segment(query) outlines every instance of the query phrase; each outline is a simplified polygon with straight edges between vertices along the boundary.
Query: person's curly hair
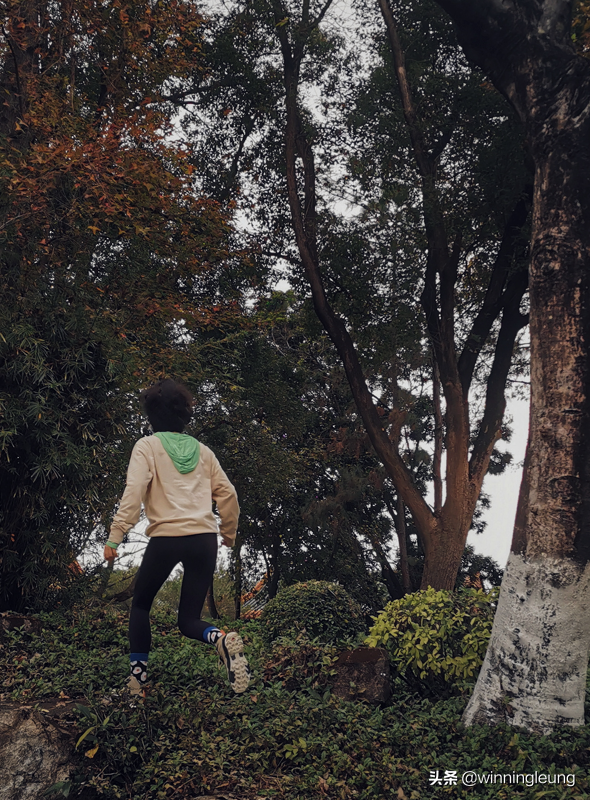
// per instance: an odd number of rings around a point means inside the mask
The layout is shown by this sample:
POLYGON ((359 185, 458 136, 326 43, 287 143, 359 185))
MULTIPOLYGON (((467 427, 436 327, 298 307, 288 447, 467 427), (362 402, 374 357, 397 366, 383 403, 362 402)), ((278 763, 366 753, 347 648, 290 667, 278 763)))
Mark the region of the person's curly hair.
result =
POLYGON ((181 384, 171 379, 164 379, 147 388, 140 393, 140 402, 142 410, 155 432, 182 432, 192 416, 193 397, 187 388, 181 384))

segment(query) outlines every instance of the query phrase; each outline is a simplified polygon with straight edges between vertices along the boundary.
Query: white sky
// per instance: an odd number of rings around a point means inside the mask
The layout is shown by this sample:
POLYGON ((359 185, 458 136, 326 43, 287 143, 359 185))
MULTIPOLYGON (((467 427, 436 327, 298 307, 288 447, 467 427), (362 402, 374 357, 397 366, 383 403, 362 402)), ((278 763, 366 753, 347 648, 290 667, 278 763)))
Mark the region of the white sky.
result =
POLYGON ((484 516, 487 526, 482 534, 469 533, 468 542, 474 546, 476 552, 493 557, 504 569, 509 554, 526 446, 529 420, 528 415, 529 401, 515 400, 508 403, 507 414, 513 418, 513 432, 512 441, 503 448, 512 453, 514 459, 501 476, 486 475, 483 489, 491 498, 491 507, 485 511, 484 516))

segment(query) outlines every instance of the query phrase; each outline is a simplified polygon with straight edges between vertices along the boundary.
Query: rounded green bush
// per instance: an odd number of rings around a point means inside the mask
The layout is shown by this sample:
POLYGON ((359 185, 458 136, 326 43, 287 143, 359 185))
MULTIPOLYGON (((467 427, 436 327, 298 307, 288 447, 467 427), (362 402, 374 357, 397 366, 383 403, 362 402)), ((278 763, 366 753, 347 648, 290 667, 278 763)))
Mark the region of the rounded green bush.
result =
POLYGON ((489 593, 475 589, 463 589, 453 592, 429 588, 389 603, 377 617, 365 641, 367 645, 387 649, 394 672, 406 681, 414 690, 438 693, 474 680, 483 661, 491 631, 498 593, 498 588, 489 593))
POLYGON ((295 636, 304 631, 310 640, 318 637, 322 642, 331 643, 352 639, 358 634, 367 631, 361 606, 338 584, 324 581, 308 581, 283 588, 277 594, 265 607, 261 619, 262 637, 267 645, 282 636, 295 636))

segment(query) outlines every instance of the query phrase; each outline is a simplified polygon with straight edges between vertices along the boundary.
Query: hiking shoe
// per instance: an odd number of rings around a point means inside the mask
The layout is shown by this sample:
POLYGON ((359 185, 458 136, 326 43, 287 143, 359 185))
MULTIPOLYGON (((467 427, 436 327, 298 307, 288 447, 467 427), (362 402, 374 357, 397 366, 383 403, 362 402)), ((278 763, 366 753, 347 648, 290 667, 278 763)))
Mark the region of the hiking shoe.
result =
POLYGON ((232 632, 219 638, 216 643, 217 651, 227 670, 228 677, 231 687, 235 693, 239 694, 244 692, 248 687, 250 680, 250 672, 247 661, 244 655, 244 648, 243 641, 237 632, 232 632))

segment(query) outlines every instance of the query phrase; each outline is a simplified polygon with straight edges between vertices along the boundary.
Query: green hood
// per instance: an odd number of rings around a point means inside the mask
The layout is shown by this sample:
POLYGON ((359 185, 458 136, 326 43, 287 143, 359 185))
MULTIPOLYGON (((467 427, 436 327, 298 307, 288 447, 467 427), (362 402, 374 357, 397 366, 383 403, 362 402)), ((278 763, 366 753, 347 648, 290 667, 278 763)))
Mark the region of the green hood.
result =
POLYGON ((184 434, 172 432, 158 432, 153 434, 158 438, 177 469, 182 474, 186 474, 194 470, 198 464, 200 452, 200 443, 194 437, 184 434))

